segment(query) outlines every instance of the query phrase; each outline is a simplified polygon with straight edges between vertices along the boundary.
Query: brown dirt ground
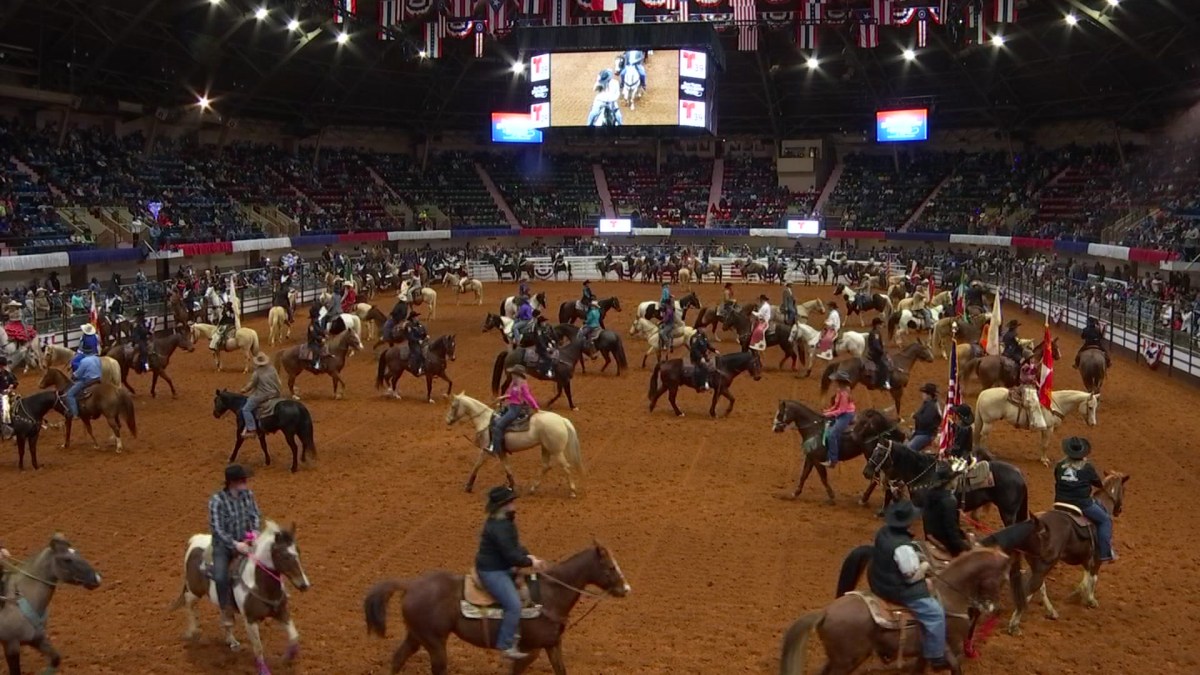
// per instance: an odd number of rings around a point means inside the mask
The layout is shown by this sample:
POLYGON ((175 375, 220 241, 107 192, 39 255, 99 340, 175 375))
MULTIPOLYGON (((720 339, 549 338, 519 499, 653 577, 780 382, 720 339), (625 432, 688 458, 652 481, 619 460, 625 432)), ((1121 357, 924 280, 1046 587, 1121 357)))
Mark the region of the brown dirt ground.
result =
MULTIPOLYGON (((520 501, 523 538, 537 555, 563 558, 598 538, 614 550, 634 589, 626 600, 607 600, 565 637, 565 658, 573 673, 775 673, 780 634, 793 619, 830 601, 840 560, 850 547, 868 541, 879 522, 850 496, 863 487, 858 460, 834 475, 839 502, 826 507, 816 482, 797 503, 775 499, 797 477, 797 434, 774 435, 769 426, 779 397, 819 402, 815 382, 770 370, 760 382, 737 379, 738 406, 731 419, 707 419, 707 398, 690 391, 679 397, 687 417, 676 420, 664 406, 649 416, 645 401, 647 373, 636 369, 624 375, 576 375, 579 412, 567 412, 580 429, 587 468, 582 499, 570 501, 560 474, 551 474, 543 493, 520 501)), ((202 640, 182 643, 183 616, 164 611, 178 593, 183 546, 190 534, 206 529, 205 499, 217 488, 235 423, 210 416, 212 389, 243 384, 241 372, 214 373, 205 353, 179 355, 172 365, 181 398, 150 400, 145 377, 137 381, 140 435, 122 455, 81 446, 59 451, 60 430, 43 435, 43 470, 17 473, 12 453, 0 469, 3 543, 18 555, 30 554, 56 530, 65 532, 105 575, 99 590, 62 589, 53 606, 52 636, 73 673, 253 673, 250 654, 231 654, 219 643, 214 607, 202 606, 202 640)), ((349 368, 347 401, 331 401, 328 380, 304 374, 300 381, 316 422, 319 461, 295 475, 288 474, 281 437, 269 441, 276 463, 266 469, 257 450, 248 446, 241 458, 259 471, 253 486, 267 515, 299 524, 299 542, 314 589, 293 599, 304 648, 295 673, 386 673, 395 642, 366 637, 361 608, 364 591, 377 580, 437 568, 463 570, 473 559, 483 497, 460 489, 474 452, 464 440, 465 429, 444 426, 445 403, 427 404, 413 379, 401 380, 405 401, 383 400, 373 388, 374 361, 360 354, 349 368)), ((1197 437, 1196 390, 1123 356, 1116 359, 1092 437, 1099 466, 1132 472, 1127 509, 1115 528, 1122 560, 1101 575, 1098 610, 1088 610, 1064 598, 1081 571, 1061 567, 1049 581, 1063 618, 1052 623, 1033 610, 1019 639, 997 633, 984 644, 982 658, 966 665, 970 673, 1198 672, 1194 638, 1200 626, 1193 593, 1181 592, 1200 570, 1189 536, 1200 524, 1190 504, 1199 487, 1200 461, 1184 439, 1197 437)), ((485 305, 456 307, 448 291, 430 333, 457 332, 460 356, 451 368, 456 390, 484 397, 499 339, 480 334, 481 316, 514 287, 488 283, 485 305)), ((1028 472, 1035 509, 1051 501, 1051 476, 1035 461, 1034 436, 1001 428, 993 446, 1028 472)), ((451 671, 458 673, 504 673, 496 657, 451 640, 451 671)), ((657 296, 657 286, 609 282, 597 287, 600 295, 618 294, 627 308, 657 296)), ((277 626, 263 630, 272 666, 280 668, 285 637, 277 626)), ((578 285, 537 282, 556 302, 577 296, 578 285)), ((914 380, 944 383, 946 363, 922 364, 914 380)), ((533 475, 537 456, 526 454, 514 460, 519 481, 533 475)), ((1057 369, 1058 388, 1079 387, 1079 377, 1067 364, 1057 369)), ((480 477, 483 490, 502 479, 499 467, 490 463, 480 477)), ((859 405, 886 406, 883 395, 855 390, 859 405)), ((421 653, 404 672, 428 673, 428 659, 421 653)), ((610 317, 609 325, 627 331, 631 310, 610 317)), ((25 649, 25 673, 42 667, 37 654, 25 649)), ((709 304, 719 297, 719 286, 706 284, 699 293, 709 304)), ((1070 419, 1067 433, 1089 433, 1080 419, 1070 419)), ((1078 338, 1063 334, 1064 352, 1073 355, 1078 338)), ((801 301, 830 290, 796 288, 801 301)), ((534 381, 534 392, 545 401, 547 384, 534 381)), ((910 391, 903 408, 910 415, 917 399, 910 391)), ((739 297, 759 292, 752 285, 737 287, 739 297)), ((398 605, 393 603, 393 636, 399 626, 398 605)), ((544 658, 530 672, 551 672, 544 658)), ((249 323, 266 336, 262 319, 249 323)))
MULTIPOLYGON (((596 94, 592 88, 599 70, 612 67, 618 52, 595 52, 572 54, 554 54, 552 64, 551 113, 554 126, 584 126, 596 94)), ((678 53, 672 50, 663 50, 648 57, 646 61, 647 79, 647 91, 636 103, 636 107, 632 112, 623 101, 620 105, 624 125, 665 125, 674 126, 678 124, 678 53)))

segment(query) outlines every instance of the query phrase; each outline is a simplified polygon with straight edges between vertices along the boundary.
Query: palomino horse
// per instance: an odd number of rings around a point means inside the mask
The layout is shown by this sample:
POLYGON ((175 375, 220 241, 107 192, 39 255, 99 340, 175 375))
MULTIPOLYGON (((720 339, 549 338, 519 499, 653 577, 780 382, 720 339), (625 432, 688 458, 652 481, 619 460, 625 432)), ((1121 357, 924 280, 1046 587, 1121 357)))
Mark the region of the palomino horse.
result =
MULTIPOLYGON (((219 345, 220 349, 213 351, 213 361, 217 370, 221 371, 221 352, 244 351, 245 365, 243 372, 249 372, 252 357, 260 351, 259 335, 252 329, 243 326, 227 336, 223 344, 219 345)), ((213 336, 217 330, 217 326, 205 323, 194 323, 191 327, 193 342, 202 342, 209 345, 213 336)))
MULTIPOLYGON (((559 315, 559 323, 572 323, 577 320, 582 321, 586 319, 586 311, 581 311, 575 300, 569 300, 560 304, 559 315)), ((603 326, 608 310, 622 311, 621 305, 619 299, 614 296, 597 301, 601 312, 601 326, 603 326)))
MULTIPOLYGON (((380 582, 369 591, 363 603, 368 632, 385 638, 387 627, 387 603, 396 592, 403 594, 401 611, 407 630, 405 638, 392 656, 391 673, 399 673, 412 655, 423 648, 429 653, 431 670, 434 675, 443 675, 447 668, 447 640, 452 633, 473 646, 488 649, 495 647, 500 621, 471 619, 463 617, 460 603, 466 578, 447 571, 433 571, 414 578, 380 582)), ((512 664, 512 673, 523 673, 544 649, 556 675, 566 674, 560 643, 567 628, 569 615, 584 594, 599 599, 604 594, 623 598, 631 589, 616 560, 606 548, 597 543, 551 567, 540 575, 540 614, 535 618, 521 620, 517 647, 529 656, 512 664), (588 585, 600 588, 602 594, 587 590, 588 585)))
MULTIPOLYGON (((1040 462, 1048 467, 1050 463, 1046 455, 1046 449, 1056 427, 1072 412, 1080 413, 1088 426, 1095 426, 1100 396, 1087 391, 1069 390, 1051 391, 1050 415, 1043 415, 1046 427, 1040 430, 1040 462)), ((1019 429, 1029 429, 1028 419, 1023 409, 1008 400, 1009 392, 1008 388, 989 388, 980 393, 975 407, 974 442, 976 448, 984 446, 992 424, 1003 419, 1019 429)))
POLYGON ((885 294, 874 293, 867 297, 862 297, 851 288, 843 284, 839 284, 835 287, 834 294, 843 298, 845 302, 847 320, 852 315, 859 315, 860 321, 860 326, 865 326, 865 312, 873 310, 877 311, 886 324, 892 312, 892 300, 885 294))
MULTIPOLYGON (((498 458, 503 466, 509 486, 516 488, 515 479, 507 458, 512 453, 535 447, 541 447, 542 470, 541 475, 530 484, 529 493, 533 494, 551 468, 551 461, 556 460, 566 474, 571 497, 577 497, 577 489, 572 469, 583 474, 583 463, 579 438, 574 425, 566 418, 550 411, 537 411, 529 419, 528 430, 506 432, 503 445, 505 450, 498 458)), ((481 451, 464 487, 467 492, 472 492, 479 469, 491 454, 486 449, 490 447, 490 434, 493 410, 484 403, 460 393, 451 397, 451 403, 446 415, 447 426, 464 419, 468 420, 475 430, 474 443, 481 451)))
MULTIPOLYGON (((432 321, 436 318, 437 292, 431 288, 426 286, 421 288, 421 293, 420 297, 414 304, 429 306, 428 319, 432 321)), ((409 289, 411 282, 406 280, 401 286, 397 297, 405 299, 410 298, 409 289)))
POLYGON ((92 591, 101 584, 101 576, 88 561, 83 558, 63 535, 55 533, 45 549, 27 562, 4 561, 9 575, 4 592, 9 601, 0 609, 0 642, 6 646, 7 664, 11 675, 21 675, 19 646, 32 646, 47 658, 48 666, 42 673, 57 673, 61 662, 61 656, 49 640, 46 630, 49 606, 59 585, 76 585, 92 591))
MULTIPOLYGON (((628 363, 621 336, 615 331, 603 329, 592 339, 594 350, 604 358, 604 365, 600 368, 603 373, 610 364, 615 361, 616 365, 616 375, 620 375, 623 369, 628 368, 628 363)), ((578 326, 571 324, 558 324, 554 329, 556 337, 560 341, 572 342, 582 329, 578 326)), ((578 363, 585 374, 587 360, 581 352, 578 363)))
POLYGON ((326 344, 329 354, 320 357, 320 369, 315 369, 311 359, 301 359, 302 350, 307 351, 308 345, 296 345, 276 353, 274 359, 275 368, 279 371, 287 373, 287 386, 295 400, 299 400, 299 391, 294 385, 299 374, 306 371, 318 375, 328 374, 332 379, 334 398, 340 400, 345 389, 345 384, 339 372, 345 367, 348 356, 352 349, 362 349, 362 344, 357 334, 349 329, 336 336, 330 338, 326 344))
POLYGON ((470 293, 474 295, 476 300, 475 305, 481 305, 483 300, 483 284, 479 279, 470 277, 461 279, 455 287, 456 291, 456 304, 460 303, 462 294, 470 293))
MULTIPOLYGON (((912 619, 906 612, 899 617, 907 625, 883 627, 875 620, 865 598, 856 591, 840 596, 824 609, 804 616, 790 626, 783 639, 779 675, 800 675, 806 672, 807 643, 812 632, 819 634, 828 661, 820 672, 846 674, 856 670, 873 655, 889 664, 898 657, 901 662, 907 657, 920 662, 922 628, 906 623, 912 619)), ((1008 555, 994 549, 975 549, 958 556, 939 574, 931 576, 933 594, 939 598, 946 614, 947 640, 946 657, 952 673, 961 675, 959 660, 973 624, 972 611, 981 606, 992 606, 999 598, 1010 562, 1008 555)), ((857 582, 869 560, 870 546, 854 549, 843 565, 842 574, 857 582)), ((896 616, 884 608, 883 613, 890 618, 896 616)))
MULTIPOLYGON (((553 381, 557 387, 555 395, 544 405, 548 408, 565 393, 571 410, 579 410, 573 401, 571 382, 575 364, 583 353, 587 353, 587 343, 581 334, 570 342, 558 348, 558 357, 552 360, 552 374, 548 378, 542 371, 540 365, 534 364, 528 368, 529 375, 537 379, 553 381)), ((502 351, 496 356, 493 367, 492 390, 494 395, 499 396, 501 391, 507 389, 511 376, 506 372, 508 368, 519 364, 526 365, 527 355, 533 350, 519 349, 502 351)))
POLYGON ((695 333, 695 329, 685 325, 677 324, 669 348, 663 348, 660 344, 660 338, 661 332, 659 326, 645 318, 636 318, 629 331, 630 335, 640 335, 648 342, 648 348, 643 357, 641 367, 645 368, 647 359, 650 355, 661 352, 664 359, 671 350, 678 347, 686 350, 691 339, 695 333))
MULTIPOLYGON (((827 503, 832 506, 835 502, 835 495, 828 481, 827 467, 821 464, 827 457, 825 443, 818 443, 815 449, 810 450, 804 446, 809 437, 824 436, 828 419, 818 411, 812 409, 802 403, 791 400, 781 400, 772 426, 773 432, 780 433, 793 424, 801 436, 801 449, 804 454, 804 465, 795 489, 785 498, 797 499, 814 467, 827 493, 827 503)), ((839 462, 861 456, 866 457, 880 440, 903 440, 904 435, 898 428, 898 423, 877 410, 871 409, 857 415, 852 425, 842 438, 839 447, 839 462)), ((875 488, 876 483, 869 483, 858 503, 864 507, 875 488)))
POLYGON ((291 338, 291 326, 288 322, 287 317, 287 309, 281 306, 272 306, 268 313, 269 335, 269 345, 273 346, 291 338))
MULTIPOLYGON (((268 466, 272 463, 266 444, 266 435, 279 431, 283 433, 292 453, 291 472, 296 473, 300 462, 306 462, 310 455, 315 459, 316 453, 311 415, 305 406, 298 401, 281 400, 271 405, 271 414, 265 417, 259 416, 257 434, 264 457, 264 463, 268 466), (303 450, 298 449, 295 440, 299 437, 303 450)), ((225 390, 215 390, 213 416, 218 419, 228 412, 233 412, 236 420, 235 437, 235 445, 228 461, 234 463, 245 440, 242 435, 245 425, 241 412, 247 400, 247 396, 225 390)))
POLYGON ((1078 368, 1085 387, 1088 391, 1099 394, 1106 378, 1107 368, 1107 357, 1104 351, 1097 348, 1085 349, 1079 353, 1078 368))
MULTIPOLYGON (((100 382, 87 388, 79 395, 78 406, 81 420, 95 448, 100 448, 92 429, 91 420, 104 416, 112 431, 117 453, 121 452, 123 445, 121 437, 121 419, 127 424, 132 435, 137 436, 134 407, 131 395, 120 387, 111 385, 104 382, 100 382)), ((37 387, 42 388, 53 387, 58 394, 58 399, 55 407, 66 419, 64 444, 60 447, 65 448, 70 446, 73 417, 68 415, 62 395, 73 383, 62 371, 48 368, 37 387)))
MULTIPOLYGON (((260 635, 260 623, 268 618, 284 625, 288 635, 288 645, 283 658, 293 661, 299 654, 299 634, 290 615, 289 596, 284 587, 285 577, 297 590, 306 591, 311 585, 303 569, 295 535, 295 525, 285 531, 272 521, 268 520, 251 544, 253 550, 250 556, 232 561, 230 575, 236 609, 241 616, 255 655, 258 675, 270 675, 260 635)), ((199 636, 199 624, 194 605, 203 596, 218 605, 217 589, 207 569, 211 565, 212 534, 195 534, 189 540, 185 551, 183 588, 171 609, 185 608, 188 626, 184 634, 184 639, 193 640, 199 636)), ((231 624, 225 627, 225 640, 232 651, 240 648, 231 624)))
POLYGON ((954 342, 963 343, 978 343, 982 336, 982 328, 990 319, 990 314, 983 314, 972 318, 970 322, 954 316, 948 317, 943 317, 936 321, 933 330, 932 345, 944 361, 949 358, 949 349, 954 347, 954 342))
MULTIPOLYGON (((726 418, 731 414, 736 400, 731 391, 730 386, 733 380, 740 374, 748 371, 755 381, 761 380, 762 364, 757 352, 740 352, 721 356, 716 359, 716 386, 713 390, 709 413, 711 417, 716 417, 716 408, 718 400, 723 397, 730 403, 725 413, 726 418)), ((652 412, 663 393, 668 393, 668 398, 675 415, 682 417, 684 413, 677 407, 676 398, 680 386, 686 386, 703 393, 703 389, 696 387, 694 379, 689 375, 685 375, 683 360, 678 358, 661 361, 655 365, 651 375, 648 395, 650 412, 652 412)))
MULTIPOLYGON (((424 374, 427 384, 427 401, 433 404, 432 389, 433 378, 437 377, 447 382, 446 398, 450 395, 453 383, 446 373, 449 362, 456 360, 456 339, 454 333, 437 337, 424 347, 424 374)), ((402 344, 385 349, 378 357, 377 377, 375 383, 376 389, 386 389, 385 395, 398 399, 402 397, 397 390, 397 383, 405 372, 418 375, 411 365, 409 344, 402 344)))
MULTIPOLYGON (((157 383, 160 377, 167 382, 171 390, 172 398, 178 398, 172 379, 166 372, 171 357, 178 347, 188 352, 194 352, 194 347, 190 331, 182 327, 181 328, 153 337, 149 342, 151 353, 148 359, 152 374, 151 396, 155 398, 157 383)), ((137 347, 131 344, 117 344, 109 349, 107 356, 118 363, 120 370, 120 382, 132 394, 137 394, 128 381, 128 374, 136 357, 137 347)))
MULTIPOLYGON (((933 353, 922 340, 910 344, 893 357, 890 382, 891 386, 890 392, 897 414, 901 409, 901 402, 904 390, 909 381, 911 370, 916 360, 933 363, 933 353)), ((839 371, 849 374, 851 387, 861 383, 870 390, 876 390, 875 371, 866 369, 866 361, 860 357, 852 357, 843 361, 829 364, 822 375, 820 392, 823 394, 827 392, 830 384, 830 376, 839 371)))
MULTIPOLYGON (((67 369, 76 352, 61 346, 53 345, 47 345, 45 367, 67 369)), ((122 384, 120 365, 115 359, 107 356, 101 356, 101 381, 119 388, 122 384)))
MULTIPOLYGON (((1098 607, 1095 591, 1101 565, 1094 526, 1078 524, 1074 515, 1065 511, 1053 510, 1033 515, 1031 519, 1013 524, 986 537, 980 543, 986 546, 997 546, 1014 557, 1014 562, 1009 572, 1015 608, 1007 628, 1012 635, 1020 634, 1020 619, 1032 594, 1040 589, 1042 602, 1048 618, 1055 619, 1059 616, 1049 599, 1044 579, 1059 561, 1084 567, 1084 574, 1074 593, 1080 595, 1088 607, 1098 607), (1022 555, 1030 562, 1030 578, 1023 582, 1019 561, 1022 555)), ((1096 491, 1094 497, 1112 517, 1119 516, 1123 509, 1124 486, 1131 476, 1116 472, 1106 472, 1102 488, 1096 491)))

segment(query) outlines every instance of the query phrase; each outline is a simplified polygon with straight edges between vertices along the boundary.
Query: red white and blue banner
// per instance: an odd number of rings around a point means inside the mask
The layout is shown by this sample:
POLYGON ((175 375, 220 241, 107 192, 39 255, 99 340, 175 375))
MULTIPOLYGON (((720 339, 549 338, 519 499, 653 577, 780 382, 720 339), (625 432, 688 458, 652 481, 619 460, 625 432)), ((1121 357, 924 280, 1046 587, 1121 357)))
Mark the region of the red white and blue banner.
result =
POLYGON ((380 0, 378 7, 378 23, 379 27, 378 36, 380 40, 391 40, 395 38, 392 30, 400 21, 401 0, 380 0))
POLYGON ((345 22, 348 15, 352 17, 357 14, 357 0, 333 0, 334 12, 334 20, 336 24, 341 24, 345 22))
POLYGON ((734 20, 738 27, 738 51, 757 51, 758 43, 757 11, 754 0, 732 0, 734 20))
POLYGON ((488 32, 494 34, 507 32, 509 25, 509 4, 508 0, 488 0, 486 10, 487 24, 488 32))
POLYGON ((423 40, 425 56, 429 58, 440 58, 442 55, 442 40, 445 34, 446 26, 446 21, 445 17, 439 17, 434 21, 428 22, 423 25, 423 40))
POLYGON ((1017 16, 1017 0, 994 0, 994 21, 998 23, 1015 23, 1017 16))

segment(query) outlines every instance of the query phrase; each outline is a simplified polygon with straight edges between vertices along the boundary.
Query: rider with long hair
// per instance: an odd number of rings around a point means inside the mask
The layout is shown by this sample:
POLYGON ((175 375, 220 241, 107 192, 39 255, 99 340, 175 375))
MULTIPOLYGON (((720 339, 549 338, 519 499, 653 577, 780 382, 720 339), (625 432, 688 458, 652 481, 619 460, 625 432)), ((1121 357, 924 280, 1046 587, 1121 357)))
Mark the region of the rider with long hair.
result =
POLYGON ((1087 458, 1091 451, 1090 441, 1081 437, 1070 437, 1062 441, 1062 447, 1065 457, 1054 466, 1055 488, 1055 502, 1071 505, 1079 509, 1086 518, 1096 525, 1099 562, 1112 562, 1117 558, 1112 546, 1112 518, 1106 509, 1092 497, 1094 489, 1103 488, 1101 474, 1087 458))
POLYGON ((547 565, 544 561, 532 555, 520 544, 519 536, 515 523, 516 511, 513 504, 517 498, 516 492, 506 485, 490 489, 486 508, 487 516, 480 538, 480 544, 475 560, 475 569, 481 583, 503 609, 503 613, 495 646, 506 657, 513 660, 525 659, 528 655, 518 650, 521 605, 522 601, 513 578, 514 569, 532 567, 535 572, 542 572, 547 565))
POLYGON ((496 400, 495 404, 504 404, 500 414, 493 417, 490 442, 488 451, 498 455, 504 450, 503 439, 507 429, 515 420, 528 413, 541 410, 531 391, 526 378, 526 371, 523 365, 518 364, 506 369, 511 377, 510 384, 504 395, 496 400))
POLYGON ((856 411, 856 406, 851 396, 850 377, 846 372, 836 371, 830 376, 830 380, 837 383, 837 389, 829 407, 822 412, 823 416, 832 422, 827 432, 826 453, 827 459, 820 464, 831 468, 836 467, 839 457, 841 436, 849 427, 854 418, 856 411))

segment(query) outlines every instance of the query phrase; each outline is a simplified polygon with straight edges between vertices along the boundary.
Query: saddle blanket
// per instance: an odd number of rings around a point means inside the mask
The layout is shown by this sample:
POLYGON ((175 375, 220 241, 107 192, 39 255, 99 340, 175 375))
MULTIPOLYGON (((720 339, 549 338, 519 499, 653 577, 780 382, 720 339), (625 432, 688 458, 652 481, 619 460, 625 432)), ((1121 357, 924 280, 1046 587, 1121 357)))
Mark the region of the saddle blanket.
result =
POLYGON ((19 321, 9 321, 3 326, 9 340, 16 342, 26 342, 34 339, 38 336, 35 329, 27 327, 19 321))
MULTIPOLYGON (((475 605, 465 600, 460 600, 460 610, 463 617, 470 619, 484 619, 500 621, 503 616, 503 609, 497 605, 481 606, 475 605)), ((520 614, 522 619, 534 619, 540 617, 542 612, 541 606, 531 606, 521 608, 520 614)))
MULTIPOLYGON (((532 413, 530 409, 526 408, 524 412, 515 420, 506 427, 506 433, 524 432, 529 430, 532 413)), ((493 413, 493 421, 504 411, 502 410, 493 413)))
MULTIPOLYGON (((501 619, 503 615, 502 609, 478 579, 476 571, 472 568, 463 578, 462 594, 460 602, 460 611, 465 618, 478 619, 501 619)), ((516 579, 517 589, 522 601, 521 618, 526 619, 538 618, 541 614, 541 605, 533 603, 530 584, 537 584, 537 575, 518 575, 516 579)))
POLYGON ((965 471, 959 474, 953 487, 956 492, 967 492, 994 487, 995 481, 988 461, 979 461, 967 467, 965 471))

